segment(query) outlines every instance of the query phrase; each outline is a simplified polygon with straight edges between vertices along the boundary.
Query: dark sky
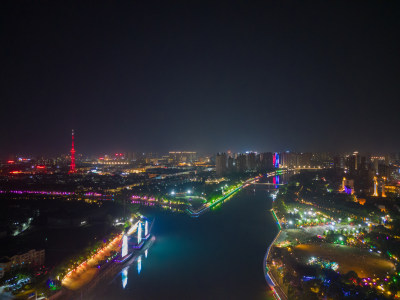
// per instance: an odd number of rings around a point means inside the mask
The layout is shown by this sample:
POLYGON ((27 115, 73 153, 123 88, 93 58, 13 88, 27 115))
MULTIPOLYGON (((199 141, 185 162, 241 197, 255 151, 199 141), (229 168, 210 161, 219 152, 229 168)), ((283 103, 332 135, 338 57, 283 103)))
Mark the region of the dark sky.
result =
POLYGON ((176 150, 221 151, 229 149, 236 151, 255 150, 264 151, 400 151, 399 127, 400 96, 400 1, 211 1, 140 1, 14 1, 1 1, 0 8, 1 116, 0 133, 1 137, 0 154, 17 153, 66 153, 69 149, 71 128, 76 130, 77 152, 87 154, 111 151, 161 151, 176 150))

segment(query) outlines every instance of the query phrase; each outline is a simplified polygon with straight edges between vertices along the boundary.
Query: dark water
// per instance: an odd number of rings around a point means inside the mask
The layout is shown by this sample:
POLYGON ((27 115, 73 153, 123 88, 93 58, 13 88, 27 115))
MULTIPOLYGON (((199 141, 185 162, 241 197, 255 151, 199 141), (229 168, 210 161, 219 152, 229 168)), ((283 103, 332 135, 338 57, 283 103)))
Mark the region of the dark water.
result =
POLYGON ((207 213, 198 218, 192 218, 184 214, 174 214, 152 210, 144 213, 156 217, 152 232, 156 237, 155 242, 148 252, 147 258, 143 255, 141 260, 141 270, 139 275, 137 263, 132 263, 127 272, 127 283, 124 289, 122 285, 122 274, 120 274, 98 295, 98 299, 271 299, 271 294, 264 278, 263 267, 263 261, 267 248, 275 236, 278 230, 270 212, 272 201, 264 187, 258 187, 255 192, 252 187, 241 191, 231 199, 218 208, 207 213))

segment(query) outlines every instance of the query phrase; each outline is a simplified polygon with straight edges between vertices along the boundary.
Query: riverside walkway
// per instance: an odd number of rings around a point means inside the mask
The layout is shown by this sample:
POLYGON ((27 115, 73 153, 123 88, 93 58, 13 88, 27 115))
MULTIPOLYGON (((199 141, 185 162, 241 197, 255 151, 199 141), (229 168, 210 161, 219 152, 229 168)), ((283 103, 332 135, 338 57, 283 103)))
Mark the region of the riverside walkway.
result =
POLYGON ((266 280, 268 284, 271 288, 273 292, 274 297, 279 300, 283 299, 284 300, 288 299, 286 294, 285 293, 280 287, 278 283, 270 271, 268 265, 270 262, 270 251, 272 247, 281 234, 282 230, 280 223, 273 209, 271 209, 271 211, 277 223, 279 230, 278 234, 277 235, 268 248, 267 252, 264 258, 264 273, 266 280))
POLYGON ((257 177, 249 179, 243 183, 243 184, 226 194, 221 197, 215 201, 211 203, 207 203, 205 204, 199 209, 195 211, 191 210, 192 209, 187 209, 187 212, 193 217, 197 217, 204 213, 213 207, 221 203, 228 198, 247 186, 256 182, 264 176, 257 176, 257 177))
MULTIPOLYGON (((274 171, 264 175, 249 179, 246 181, 240 186, 236 188, 228 193, 224 195, 215 201, 211 203, 210 202, 205 204, 198 209, 196 210, 191 210, 189 207, 186 211, 193 217, 198 217, 202 214, 208 211, 213 207, 219 204, 242 189, 252 184, 259 184, 258 182, 261 178, 265 177, 266 178, 272 177, 278 175, 278 171, 274 171)), ((265 184, 268 185, 272 185, 268 183, 267 183, 265 184)), ((277 185, 278 184, 271 184, 273 185, 277 185)))

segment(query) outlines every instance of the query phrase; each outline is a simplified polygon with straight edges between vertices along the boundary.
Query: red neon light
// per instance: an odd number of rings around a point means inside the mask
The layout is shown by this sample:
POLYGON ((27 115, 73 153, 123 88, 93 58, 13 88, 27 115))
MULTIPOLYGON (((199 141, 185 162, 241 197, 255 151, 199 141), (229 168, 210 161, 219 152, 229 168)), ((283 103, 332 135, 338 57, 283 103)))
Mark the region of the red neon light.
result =
POLYGON ((8 164, 12 164, 16 161, 12 160, 8 160, 7 162, 8 164))
POLYGON ((37 165, 36 168, 39 169, 44 169, 47 168, 43 165, 37 165))
POLYGON ((70 153, 71 153, 71 161, 69 173, 74 173, 76 172, 75 167, 75 157, 74 140, 74 130, 72 130, 72 145, 70 153))

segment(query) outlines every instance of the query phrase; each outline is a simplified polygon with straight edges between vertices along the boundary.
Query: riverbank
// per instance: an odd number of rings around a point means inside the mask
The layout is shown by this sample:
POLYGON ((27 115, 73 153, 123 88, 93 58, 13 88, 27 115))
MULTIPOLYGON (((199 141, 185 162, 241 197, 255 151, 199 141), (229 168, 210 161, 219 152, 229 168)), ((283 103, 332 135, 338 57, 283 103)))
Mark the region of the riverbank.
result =
POLYGON ((282 228, 279 221, 278 217, 276 215, 275 211, 271 208, 271 212, 273 216, 277 223, 279 230, 278 234, 276 236, 269 246, 264 259, 264 267, 265 265, 264 271, 265 277, 268 284, 273 292, 275 298, 277 299, 281 299, 286 300, 287 296, 278 283, 271 272, 270 271, 270 261, 271 249, 279 238, 282 232, 282 228))
POLYGON ((360 209, 359 203, 339 192, 334 192, 330 186, 336 185, 335 181, 329 181, 329 173, 325 172, 321 175, 314 173, 304 173, 292 178, 286 186, 279 190, 271 211, 272 215, 280 230, 270 245, 265 258, 265 278, 276 294, 276 299, 299 298, 319 298, 323 297, 338 298, 350 297, 359 298, 397 298, 399 288, 398 279, 398 255, 392 253, 397 252, 395 233, 390 231, 391 227, 386 224, 391 222, 390 216, 376 210, 372 216, 379 213, 383 224, 372 223, 369 218, 361 218, 353 213, 355 209, 360 209), (336 199, 335 206, 332 207, 332 199, 336 199))
MULTIPOLYGON (((140 219, 136 222, 134 224, 132 219, 130 229, 125 228, 122 232, 106 245, 77 267, 71 270, 62 278, 61 282, 65 295, 78 291, 81 292, 90 290, 87 286, 95 286, 100 279, 109 276, 106 274, 111 274, 117 272, 124 265, 125 265, 142 250, 143 246, 147 247, 147 240, 150 236, 150 234, 154 221, 151 224, 149 230, 147 218, 145 222, 140 219), (129 239, 137 240, 133 236, 134 232, 138 235, 137 242, 129 241, 129 239)), ((150 244, 154 241, 153 237, 150 244)))
POLYGON ((240 185, 236 187, 233 188, 233 190, 229 191, 224 195, 217 199, 206 203, 196 210, 191 210, 189 207, 186 211, 193 217, 198 217, 212 208, 222 203, 226 200, 233 196, 238 192, 251 184, 253 184, 257 183, 260 179, 265 178, 269 178, 275 176, 277 176, 278 173, 282 174, 284 172, 280 171, 275 171, 262 175, 261 175, 247 180, 240 185))
POLYGON ((149 250, 147 259, 142 258, 142 268, 140 275, 134 265, 127 270, 128 281, 124 289, 122 274, 110 282, 105 291, 99 299, 157 299, 161 298, 176 299, 247 299, 264 300, 274 298, 265 280, 262 264, 266 250, 265 245, 275 238, 277 231, 274 218, 264 213, 271 208, 272 199, 265 200, 266 190, 273 186, 264 185, 251 185, 237 193, 228 201, 223 202, 222 206, 213 209, 198 218, 191 218, 187 215, 181 214, 176 214, 148 207, 142 213, 156 219, 153 232, 157 237, 157 241, 149 250), (192 279, 195 273, 196 280, 192 279))

